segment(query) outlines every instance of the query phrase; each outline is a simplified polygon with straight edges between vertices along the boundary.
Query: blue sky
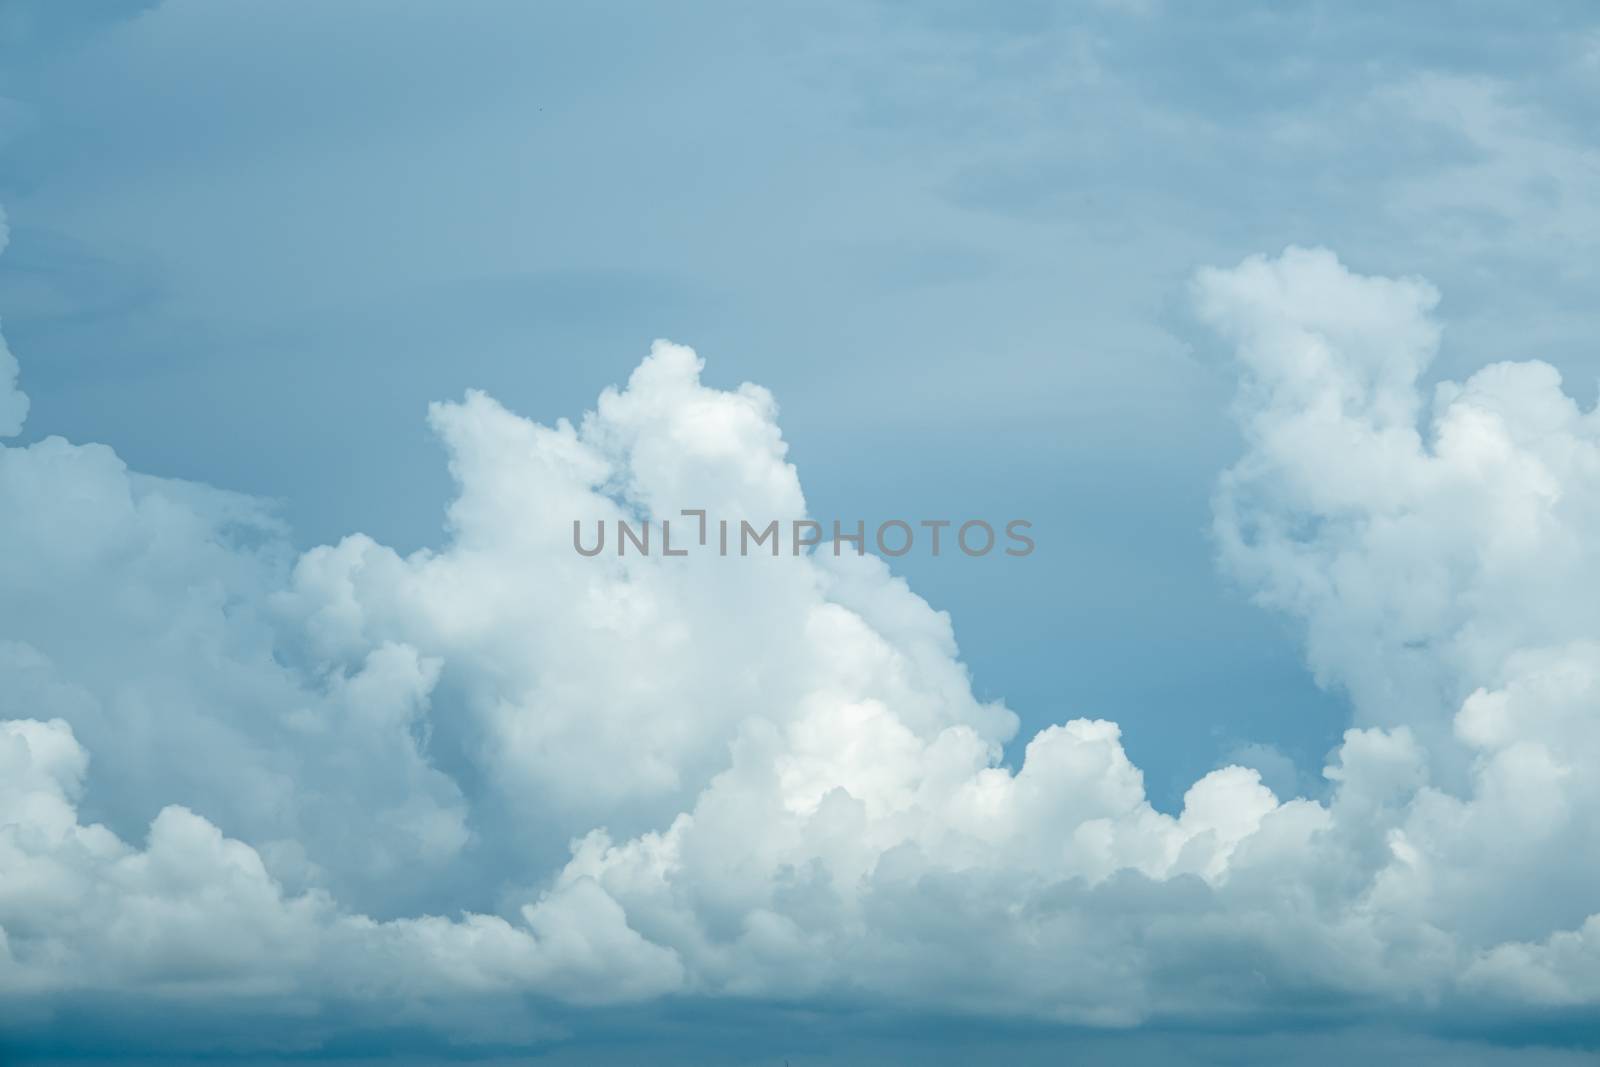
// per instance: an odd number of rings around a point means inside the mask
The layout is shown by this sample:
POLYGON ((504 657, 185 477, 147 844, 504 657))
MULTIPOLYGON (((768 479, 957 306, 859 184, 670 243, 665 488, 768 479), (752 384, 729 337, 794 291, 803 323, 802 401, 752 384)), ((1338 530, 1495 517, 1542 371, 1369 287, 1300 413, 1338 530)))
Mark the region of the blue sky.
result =
MULTIPOLYGON (((997 742, 1012 769, 1039 731, 1075 718, 1111 719, 1156 811, 1177 816, 1189 787, 1213 769, 1245 761, 1280 798, 1329 796, 1322 770, 1348 726, 1393 725, 1351 648, 1394 636, 1356 611, 1319 613, 1256 559, 1219 563, 1213 504, 1220 474, 1247 452, 1235 349, 1255 336, 1244 312, 1196 313, 1195 272, 1296 246, 1330 248, 1352 275, 1428 279, 1444 343, 1419 371, 1418 397, 1500 360, 1544 360, 1588 410, 1600 371, 1593 311, 1600 218, 1600 17, 1585 3, 1393 8, 1378 4, 959 3, 646 4, 110 3, 81 8, 40 2, 0 3, 0 195, 11 237, 0 263, 0 316, 32 407, 13 449, 51 437, 108 444, 131 470, 270 500, 278 562, 359 531, 399 552, 452 550, 444 513, 456 493, 428 406, 478 390, 542 425, 592 409, 602 388, 625 383, 658 337, 694 347, 714 391, 754 381, 772 392, 810 514, 823 518, 1029 518, 1040 546, 1027 560, 905 558, 893 570, 951 620, 976 701, 1004 700, 1020 726, 997 742)), ((375 916, 508 906, 521 878, 476 860, 402 900, 330 875, 375 916)), ((98 753, 82 810, 134 842, 169 798, 133 769, 97 788, 98 753)), ((476 767, 435 704, 438 782, 418 787, 444 810, 503 772, 476 767)), ((267 709, 277 697, 231 675, 194 692, 267 709)), ((29 595, 15 591, 8 638, 50 653, 50 627, 22 622, 29 595)), ((442 692, 470 704, 461 654, 442 653, 442 692)), ((635 812, 607 824, 619 842, 656 826, 635 812)), ((584 829, 562 823, 529 848, 554 847, 584 829)), ((244 800, 228 833, 254 841, 244 800)), ((278 635, 282 661, 319 656, 278 635)), ((266 868, 288 888, 291 861, 272 854, 266 868)), ((479 841, 509 815, 466 821, 479 841)), ((204 730, 185 743, 193 761, 208 758, 204 730)))
POLYGON ((1236 745, 1272 743, 1315 779, 1347 713, 1306 679, 1293 635, 1216 575, 1207 534, 1211 479, 1239 449, 1226 417, 1232 375, 1184 303, 1193 269, 1295 244, 1330 245, 1358 269, 1426 275, 1446 292, 1444 372, 1535 354, 1589 383, 1596 360, 1583 307, 1593 289, 1595 32, 1581 4, 1516 13, 1492 4, 1400 17, 1380 5, 1190 6, 1115 4, 717 6, 345 5, 110 5, 94 19, 44 3, 8 7, 8 143, 2 182, 14 240, 0 270, 8 337, 23 357, 35 412, 28 434, 110 441, 135 467, 275 498, 304 546, 360 529, 403 548, 437 544, 448 480, 420 422, 426 403, 480 386, 532 418, 575 414, 630 369, 657 335, 695 345, 713 383, 756 381, 773 390, 817 515, 1026 514, 1047 531, 1047 548, 1025 566, 964 570, 908 559, 916 589, 953 615, 980 693, 1006 698, 1031 726, 1081 712, 1117 717, 1165 805, 1236 745))

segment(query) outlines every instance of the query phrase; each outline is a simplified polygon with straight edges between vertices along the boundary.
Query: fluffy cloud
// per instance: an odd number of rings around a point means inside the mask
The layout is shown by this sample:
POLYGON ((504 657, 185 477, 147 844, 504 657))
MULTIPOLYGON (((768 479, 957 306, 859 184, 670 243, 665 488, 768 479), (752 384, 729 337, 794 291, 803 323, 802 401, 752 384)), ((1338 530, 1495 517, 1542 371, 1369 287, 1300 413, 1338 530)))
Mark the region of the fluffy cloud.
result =
POLYGON ((802 518, 806 505, 764 389, 708 389, 693 351, 664 342, 579 424, 535 425, 476 392, 430 412, 459 488, 445 548, 403 556, 361 534, 295 557, 268 512, 235 494, 131 474, 108 448, 50 440, 0 451, 0 673, 0 987, 39 1012, 86 995, 203 999, 285 1019, 303 1044, 332 1030, 330 1004, 355 1017, 403 1004, 443 1031, 529 1036, 543 1003, 599 1004, 676 995, 801 1001, 819 997, 1119 1026, 1154 1019, 1270 1018, 1314 1002, 1331 1015, 1374 1000, 1441 1013, 1486 1003, 1506 1012, 1593 1003, 1600 992, 1594 865, 1600 617, 1593 605, 1600 526, 1600 428, 1541 363, 1500 364, 1425 397, 1418 383, 1439 342, 1426 283, 1354 276, 1329 253, 1293 250, 1197 276, 1200 315, 1238 347, 1246 456, 1222 478, 1215 507, 1222 561, 1270 606, 1302 620, 1312 669, 1349 693, 1358 720, 1330 761, 1328 801, 1276 796, 1248 766, 1224 766, 1192 785, 1177 815, 1153 809, 1113 722, 1075 719, 1033 736, 1015 769, 1000 762, 1018 722, 1008 708, 975 700, 948 623, 873 557, 578 556, 571 521, 677 517, 684 506, 731 518, 802 518))

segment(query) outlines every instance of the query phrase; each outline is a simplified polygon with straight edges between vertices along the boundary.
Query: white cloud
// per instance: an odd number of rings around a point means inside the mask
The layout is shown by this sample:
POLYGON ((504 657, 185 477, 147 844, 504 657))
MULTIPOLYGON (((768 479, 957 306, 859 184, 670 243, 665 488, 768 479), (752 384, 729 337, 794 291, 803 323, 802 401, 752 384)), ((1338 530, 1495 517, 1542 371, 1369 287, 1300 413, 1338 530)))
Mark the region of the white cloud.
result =
POLYGON ((0 454, 0 577, 0 720, 0 987, 36 1000, 152 988, 174 998, 220 998, 290 1017, 311 1003, 427 1004, 426 1020, 449 1031, 467 999, 489 997, 508 1018, 527 1017, 520 994, 590 1005, 676 994, 787 999, 830 997, 1114 1025, 1154 1018, 1264 1018, 1309 998, 1413 1005, 1591 1003, 1599 990, 1592 896, 1600 620, 1592 606, 1600 528, 1600 429, 1542 364, 1499 364, 1425 399, 1417 384, 1439 342, 1428 284, 1354 276, 1329 253, 1296 250, 1197 277, 1200 313, 1239 347, 1246 456, 1221 480, 1216 521, 1224 564, 1272 606, 1303 620, 1312 668, 1351 694, 1358 720, 1331 762, 1327 802, 1274 796, 1254 769, 1227 765, 1192 785, 1177 816, 1154 810, 1113 722, 1077 719, 1038 733, 1015 770, 998 763, 1016 716, 974 698, 948 623, 874 558, 578 557, 570 522, 704 507, 729 519, 802 517, 806 507, 765 390, 706 388, 691 350, 664 343, 579 425, 535 426, 477 392, 430 413, 459 486, 446 547, 404 557, 360 534, 294 558, 261 506, 228 493, 130 474, 110 450, 51 439, 0 454))

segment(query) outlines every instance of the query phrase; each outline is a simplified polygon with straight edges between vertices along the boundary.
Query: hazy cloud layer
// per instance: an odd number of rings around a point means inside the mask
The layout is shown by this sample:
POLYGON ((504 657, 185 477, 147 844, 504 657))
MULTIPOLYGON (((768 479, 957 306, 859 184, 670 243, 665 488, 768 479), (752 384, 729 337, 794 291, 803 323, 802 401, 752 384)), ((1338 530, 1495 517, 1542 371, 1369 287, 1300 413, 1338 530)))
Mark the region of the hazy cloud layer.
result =
MULTIPOLYGON (((17 385, 18 367, 17 361, 0 337, 0 438, 16 436, 20 432, 29 407, 28 399, 17 385)), ((4 213, 0 211, 0 252, 3 252, 9 240, 9 231, 4 213)))
MULTIPOLYGON (((676 514, 682 506, 766 520, 807 513, 766 390, 706 388, 694 352, 665 342, 578 424, 535 425, 478 392, 431 409, 457 487, 446 548, 403 556, 362 534, 295 556, 268 511, 248 497, 131 473, 109 448, 49 438, 0 456, 0 932, 0 1025, 28 1026, 67 1006, 137 996, 176 1016, 199 1008, 273 1019, 289 1048, 398 1015, 458 1041, 514 1042, 547 1036, 543 1004, 603 1005, 672 996, 883 1005, 1120 1027, 1147 1020, 1269 1023, 1315 1010, 1334 1022, 1390 1009, 1425 1021, 1558 1010, 1600 1001, 1600 904, 1594 892, 1600 663, 1600 427, 1543 363, 1500 363, 1426 395, 1418 383, 1439 342, 1428 283, 1353 275, 1328 251, 1294 250, 1196 276, 1198 313, 1238 349, 1244 456, 1219 482, 1215 522, 1224 567, 1304 626, 1311 669, 1350 694, 1357 721, 1329 762, 1326 801, 1274 795, 1254 768, 1228 765, 1195 782, 1177 815, 1153 809, 1113 721, 1073 719, 1034 735, 1018 767, 1000 764, 1017 716, 974 697, 948 622, 875 559, 577 556, 571 520, 676 514)), ((0 415, 26 411, 0 361, 0 415)))

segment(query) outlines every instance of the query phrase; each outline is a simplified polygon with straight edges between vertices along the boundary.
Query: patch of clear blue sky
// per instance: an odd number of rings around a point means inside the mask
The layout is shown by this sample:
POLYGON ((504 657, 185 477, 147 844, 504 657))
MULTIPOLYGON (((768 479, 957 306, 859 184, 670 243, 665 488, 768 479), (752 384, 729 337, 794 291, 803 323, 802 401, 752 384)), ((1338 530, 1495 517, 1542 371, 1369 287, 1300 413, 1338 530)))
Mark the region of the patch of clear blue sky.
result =
POLYGON ((449 482, 422 420, 427 402, 481 386, 524 415, 577 415, 663 336, 697 347, 712 385, 754 380, 774 389, 813 511, 821 517, 1029 517, 1040 549, 1026 561, 909 558, 897 567, 934 605, 950 610, 980 694, 1005 697, 1032 732, 1080 714, 1117 719, 1161 806, 1244 742, 1274 744, 1298 764, 1272 783, 1310 789, 1347 712, 1305 674, 1291 628, 1254 608, 1213 569, 1207 531, 1211 483, 1240 447, 1225 416, 1233 383, 1225 355, 1188 315, 1184 285, 1194 268, 1296 243, 1329 245, 1359 271, 1424 274, 1443 289, 1447 376, 1497 358, 1540 356, 1562 367, 1581 399, 1592 400, 1600 199, 1600 39, 1593 6, 1318 4, 597 4, 305 2, 70 5, 0 2, 0 192, 13 232, 0 266, 0 311, 34 405, 27 440, 51 433, 112 444, 135 468, 277 497, 303 545, 361 530, 404 549, 438 542, 449 482))

